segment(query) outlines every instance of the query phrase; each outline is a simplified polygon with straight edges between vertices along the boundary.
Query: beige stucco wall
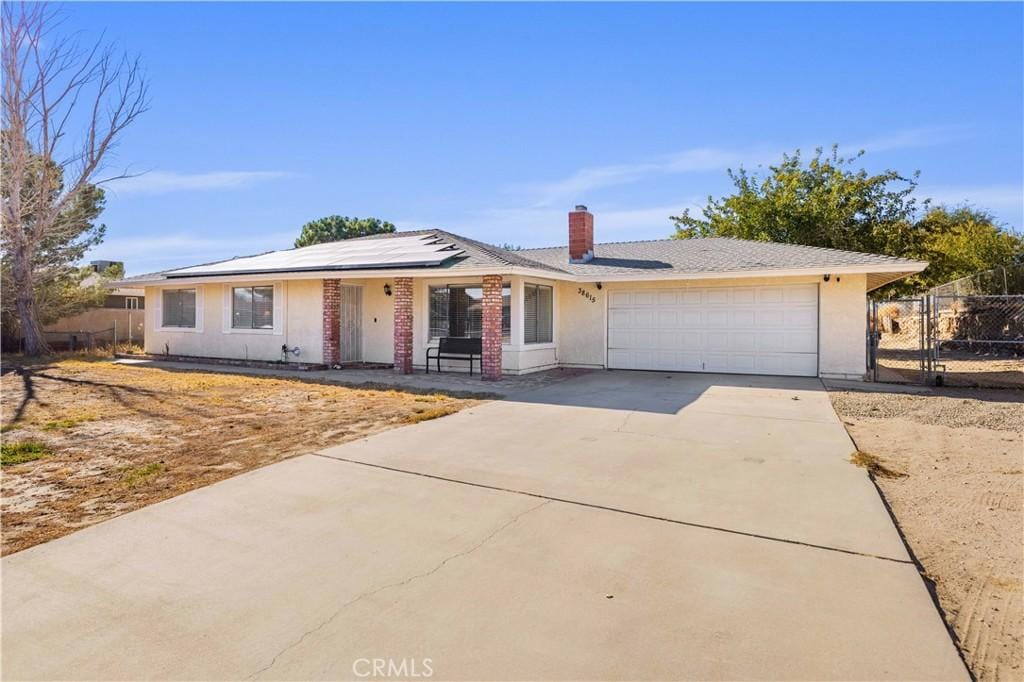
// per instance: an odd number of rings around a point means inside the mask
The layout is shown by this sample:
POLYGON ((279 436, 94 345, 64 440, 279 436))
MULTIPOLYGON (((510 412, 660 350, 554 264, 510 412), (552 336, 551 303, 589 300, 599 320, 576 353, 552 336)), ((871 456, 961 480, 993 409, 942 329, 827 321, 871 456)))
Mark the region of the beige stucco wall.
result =
POLYGON ((594 367, 604 367, 606 362, 605 348, 607 299, 607 284, 599 291, 594 283, 560 282, 557 288, 558 315, 556 319, 556 327, 559 331, 558 362, 565 366, 594 367))
POLYGON ((595 283, 577 283, 563 282, 558 285, 560 342, 558 348, 558 363, 571 366, 604 367, 606 362, 607 295, 610 291, 667 288, 695 288, 810 283, 819 283, 819 375, 827 377, 864 378, 865 368, 866 300, 866 275, 845 275, 838 278, 832 277, 827 283, 817 276, 769 278, 748 278, 646 282, 604 282, 600 291, 595 283), (586 296, 580 293, 580 289, 594 298, 593 302, 586 296))
POLYGON ((356 283, 363 285, 362 343, 363 361, 377 363, 392 363, 394 359, 393 348, 394 322, 394 296, 388 297, 384 291, 384 282, 394 285, 393 280, 362 280, 356 283))
POLYGON ((44 331, 51 332, 99 332, 108 330, 116 326, 118 342, 125 342, 129 341, 129 329, 131 333, 131 340, 135 343, 142 343, 145 331, 145 310, 136 309, 106 308, 94 308, 75 315, 64 318, 44 327, 44 331))
POLYGON ((866 275, 843 275, 838 278, 832 277, 828 283, 820 281, 819 288, 819 375, 825 377, 863 379, 866 373, 866 344, 867 322, 866 275))
POLYGON ((299 347, 301 354, 287 356, 291 362, 322 363, 321 304, 322 289, 320 280, 292 280, 275 282, 282 293, 282 322, 279 329, 242 331, 225 329, 225 315, 224 294, 226 287, 246 285, 241 281, 219 284, 194 285, 197 290, 197 309, 201 306, 202 314, 197 310, 197 330, 175 330, 158 328, 160 305, 156 303, 162 290, 181 287, 146 287, 146 352, 157 354, 167 351, 173 355, 269 361, 278 361, 282 359, 281 346, 287 344, 290 348, 299 347))
MULTIPOLYGON (((517 374, 559 366, 605 367, 606 359, 607 300, 610 291, 645 288, 671 288, 810 283, 819 284, 819 373, 826 377, 862 378, 865 372, 866 276, 847 275, 825 282, 819 277, 748 278, 651 282, 606 282, 599 291, 595 282, 577 283, 518 277, 506 278, 512 287, 512 318, 511 341, 503 346, 503 372, 517 374), (550 344, 524 344, 522 325, 523 283, 528 281, 554 286, 554 338, 550 344)), ((322 363, 321 303, 322 293, 320 280, 291 280, 277 283, 283 290, 283 323, 277 333, 226 331, 224 327, 224 289, 244 282, 198 285, 202 292, 202 329, 194 331, 157 329, 159 287, 147 287, 146 315, 146 351, 161 354, 167 343, 171 354, 240 359, 281 360, 281 344, 301 347, 300 355, 288 359, 312 363, 322 363)), ((384 294, 384 283, 394 286, 393 280, 383 278, 347 281, 363 287, 363 361, 389 363, 393 361, 393 298, 384 294)), ((414 366, 422 369, 429 344, 429 286, 480 282, 473 277, 414 279, 414 366)), ((466 363, 451 363, 448 370, 467 371, 466 363)))

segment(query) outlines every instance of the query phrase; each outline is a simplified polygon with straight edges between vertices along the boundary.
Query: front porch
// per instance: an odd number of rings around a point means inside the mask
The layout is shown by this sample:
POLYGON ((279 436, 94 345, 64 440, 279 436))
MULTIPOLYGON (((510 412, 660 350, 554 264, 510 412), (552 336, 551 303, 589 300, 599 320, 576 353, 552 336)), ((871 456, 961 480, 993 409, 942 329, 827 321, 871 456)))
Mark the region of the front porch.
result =
MULTIPOLYGON (((491 274, 476 277, 456 276, 449 277, 335 278, 322 279, 322 364, 349 372, 363 364, 391 365, 397 375, 411 375, 425 367, 428 349, 436 348, 441 338, 479 338, 481 355, 475 359, 481 377, 466 377, 475 387, 480 378, 492 383, 510 375, 520 375, 556 368, 555 307, 554 282, 491 274)), ((468 371, 468 361, 442 362, 443 372, 461 374, 468 371)))

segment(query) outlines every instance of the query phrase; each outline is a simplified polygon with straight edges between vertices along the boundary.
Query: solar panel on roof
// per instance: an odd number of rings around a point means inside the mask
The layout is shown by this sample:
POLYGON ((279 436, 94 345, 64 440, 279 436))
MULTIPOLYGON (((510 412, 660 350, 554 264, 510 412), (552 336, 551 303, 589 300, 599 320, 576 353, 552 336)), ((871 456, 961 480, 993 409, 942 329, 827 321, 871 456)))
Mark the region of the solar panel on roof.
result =
POLYGON ((299 270, 312 270, 353 269, 383 267, 438 265, 446 260, 464 253, 457 245, 440 239, 435 235, 424 235, 363 240, 340 241, 234 259, 217 263, 183 268, 166 273, 168 277, 178 277, 204 275, 250 274, 268 272, 283 272, 299 270))

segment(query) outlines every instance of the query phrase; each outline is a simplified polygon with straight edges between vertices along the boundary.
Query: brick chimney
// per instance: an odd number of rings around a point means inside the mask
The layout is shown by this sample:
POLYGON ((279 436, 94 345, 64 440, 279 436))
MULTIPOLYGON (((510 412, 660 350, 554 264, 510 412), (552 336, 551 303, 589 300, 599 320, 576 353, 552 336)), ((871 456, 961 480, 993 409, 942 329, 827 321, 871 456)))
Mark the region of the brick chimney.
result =
POLYGON ((594 243, 593 216, 584 205, 576 205, 575 209, 569 213, 569 253, 570 263, 587 263, 594 257, 594 243))

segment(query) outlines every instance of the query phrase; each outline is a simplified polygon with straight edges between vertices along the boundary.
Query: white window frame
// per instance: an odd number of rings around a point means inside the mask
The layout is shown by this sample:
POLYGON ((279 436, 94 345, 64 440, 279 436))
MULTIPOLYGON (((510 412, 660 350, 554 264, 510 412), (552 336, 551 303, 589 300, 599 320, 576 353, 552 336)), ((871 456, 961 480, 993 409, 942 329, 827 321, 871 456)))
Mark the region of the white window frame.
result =
POLYGON ((262 281, 231 282, 222 286, 222 333, 227 334, 258 335, 284 335, 284 321, 286 317, 286 289, 285 282, 279 281, 274 282, 262 281), (273 328, 233 328, 233 289, 238 288, 244 288, 266 286, 272 285, 274 289, 273 297, 273 328))
POLYGON ((125 296, 124 301, 124 305, 125 309, 132 310, 139 310, 139 297, 135 296, 125 296))
POLYGON ((523 348, 531 350, 554 347, 557 339, 556 335, 557 303, 557 289, 552 283, 524 281, 520 289, 522 298, 521 313, 521 320, 522 340, 523 348), (525 302, 526 300, 525 291, 527 287, 544 287, 550 289, 551 293, 551 304, 550 308, 551 318, 550 324, 551 334, 551 339, 548 341, 526 341, 526 311, 525 302))
POLYGON ((202 285, 180 286, 159 288, 155 303, 154 315, 156 331, 172 333, 202 333, 204 320, 204 288, 202 285), (164 326, 162 317, 163 309, 163 297, 165 292, 181 290, 193 290, 195 294, 195 305, 196 311, 195 326, 189 327, 164 326))
MULTIPOLYGON (((463 282, 433 281, 427 280, 425 288, 425 337, 427 347, 436 347, 441 337, 432 336, 431 321, 431 290, 437 288, 446 288, 450 289, 454 287, 471 288, 483 288, 483 281, 467 281, 463 282)), ((502 290, 509 288, 509 335, 507 339, 503 336, 502 346, 504 350, 510 348, 513 344, 515 329, 514 321, 515 317, 515 285, 507 279, 502 281, 502 290)))

